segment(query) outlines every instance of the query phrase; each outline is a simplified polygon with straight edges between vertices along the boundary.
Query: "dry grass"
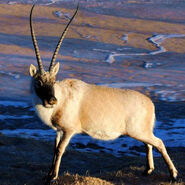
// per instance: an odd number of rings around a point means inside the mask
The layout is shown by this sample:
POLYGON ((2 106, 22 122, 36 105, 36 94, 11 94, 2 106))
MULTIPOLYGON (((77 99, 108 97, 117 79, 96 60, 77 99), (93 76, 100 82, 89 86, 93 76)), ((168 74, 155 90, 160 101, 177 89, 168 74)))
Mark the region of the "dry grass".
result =
POLYGON ((120 171, 103 174, 98 177, 95 177, 87 175, 85 176, 77 174, 74 175, 69 173, 65 173, 64 175, 60 176, 58 180, 55 182, 50 184, 53 185, 73 185, 71 184, 80 185, 143 185, 173 185, 183 185, 185 184, 181 179, 176 182, 174 182, 170 181, 166 175, 162 173, 157 175, 158 174, 156 174, 146 177, 142 175, 141 176, 141 171, 139 170, 134 173, 132 172, 124 172, 120 170, 120 171))
MULTIPOLYGON (((119 157, 104 153, 85 153, 72 150, 67 150, 62 158, 60 173, 62 174, 58 180, 50 185, 53 185, 100 185, 109 185, 113 184, 118 185, 169 185, 171 184, 167 168, 162 157, 155 157, 155 169, 152 175, 144 177, 143 172, 145 168, 145 157, 131 157, 123 155, 119 157)), ((0 134, 0 185, 42 185, 49 170, 52 157, 53 154, 51 149, 53 148, 52 144, 31 139, 26 139, 7 137, 0 134)), ((169 154, 173 161, 179 172, 179 179, 174 185, 185 185, 185 148, 168 148, 169 154)))
POLYGON ((109 182, 100 178, 88 176, 81 176, 77 174, 76 175, 72 175, 68 173, 67 173, 63 175, 59 178, 59 180, 54 184, 63 185, 73 185, 71 184, 79 185, 111 185, 113 184, 109 182))

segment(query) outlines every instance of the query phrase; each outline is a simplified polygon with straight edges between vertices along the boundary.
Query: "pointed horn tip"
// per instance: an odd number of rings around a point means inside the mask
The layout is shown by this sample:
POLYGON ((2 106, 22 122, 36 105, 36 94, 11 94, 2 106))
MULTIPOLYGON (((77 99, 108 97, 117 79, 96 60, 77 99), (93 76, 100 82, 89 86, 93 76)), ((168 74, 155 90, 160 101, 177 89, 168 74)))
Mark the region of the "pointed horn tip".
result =
POLYGON ((36 4, 37 3, 34 3, 31 8, 31 14, 33 10, 36 4))
POLYGON ((77 8, 78 9, 79 9, 79 5, 80 3, 78 1, 77 8))
POLYGON ((76 14, 78 12, 79 8, 79 1, 76 8, 76 14))

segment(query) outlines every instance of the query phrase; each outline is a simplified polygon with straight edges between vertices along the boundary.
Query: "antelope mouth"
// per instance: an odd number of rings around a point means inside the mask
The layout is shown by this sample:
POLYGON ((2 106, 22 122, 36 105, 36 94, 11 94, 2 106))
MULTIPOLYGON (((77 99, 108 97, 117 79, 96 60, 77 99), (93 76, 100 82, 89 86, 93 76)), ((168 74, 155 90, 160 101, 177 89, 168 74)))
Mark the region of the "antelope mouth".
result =
POLYGON ((53 105, 48 104, 44 104, 42 105, 46 108, 53 108, 55 106, 53 105))

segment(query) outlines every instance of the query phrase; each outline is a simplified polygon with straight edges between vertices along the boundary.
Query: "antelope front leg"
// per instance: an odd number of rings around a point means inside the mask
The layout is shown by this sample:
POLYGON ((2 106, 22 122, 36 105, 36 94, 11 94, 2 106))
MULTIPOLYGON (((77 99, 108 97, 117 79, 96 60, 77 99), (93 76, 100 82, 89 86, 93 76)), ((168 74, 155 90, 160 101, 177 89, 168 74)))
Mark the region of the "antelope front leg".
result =
POLYGON ((48 178, 49 177, 52 175, 54 166, 56 160, 56 156, 57 148, 61 138, 61 131, 60 131, 56 133, 58 134, 57 135, 55 140, 54 153, 52 163, 52 165, 48 174, 48 178))
POLYGON ((64 130, 63 135, 61 139, 58 144, 57 148, 54 155, 52 167, 51 171, 49 175, 49 181, 52 181, 57 179, 58 178, 58 174, 61 160, 61 158, 63 154, 64 153, 67 146, 68 145, 71 138, 74 134, 74 132, 72 131, 65 131, 64 130))

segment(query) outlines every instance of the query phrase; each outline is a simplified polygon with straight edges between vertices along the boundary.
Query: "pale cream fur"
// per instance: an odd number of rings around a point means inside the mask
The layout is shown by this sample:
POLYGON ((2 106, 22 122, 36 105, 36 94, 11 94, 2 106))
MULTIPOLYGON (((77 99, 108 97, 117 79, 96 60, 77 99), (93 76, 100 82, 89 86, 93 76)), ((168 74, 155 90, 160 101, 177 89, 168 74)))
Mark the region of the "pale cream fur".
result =
POLYGON ((32 82, 33 104, 40 119, 46 124, 58 132, 55 142, 55 151, 51 169, 48 178, 49 185, 51 180, 58 178, 59 169, 61 158, 72 136, 78 133, 85 133, 95 138, 105 140, 111 140, 123 135, 127 135, 145 143, 147 146, 147 156, 148 166, 147 173, 150 174, 154 169, 154 165, 152 151, 152 146, 156 147, 162 155, 167 164, 173 179, 176 179, 177 175, 177 171, 167 152, 162 140, 153 135, 153 131, 155 119, 155 110, 152 101, 144 95, 136 91, 123 89, 123 90, 88 84, 82 81, 75 79, 68 79, 58 82, 55 81, 59 68, 59 63, 55 64, 56 57, 63 39, 64 38, 70 24, 77 13, 78 7, 63 32, 58 43, 51 61, 50 67, 48 72, 44 71, 37 43, 32 24, 32 13, 35 5, 33 5, 30 14, 30 28, 37 61, 39 67, 38 71, 34 65, 30 65, 30 74, 32 78, 32 82), (49 83, 50 90, 43 90, 43 85, 47 86, 49 83), (52 93, 52 97, 48 101, 45 95, 51 96, 46 93, 52 93), (35 87, 37 91, 36 95, 35 87), (37 94, 40 94, 38 98, 37 94), (61 138, 61 132, 63 133, 61 138))
POLYGON ((77 133, 85 133, 97 139, 107 140, 111 140, 123 135, 127 135, 143 142, 147 144, 148 148, 148 166, 147 173, 149 174, 154 170, 154 166, 152 152, 152 146, 156 147, 162 154, 168 166, 172 176, 176 179, 177 171, 167 153, 163 142, 158 138, 153 135, 153 131, 155 119, 155 110, 152 101, 144 95, 136 91, 125 89, 118 89, 88 84, 82 81, 74 79, 68 79, 55 83, 54 87, 55 91, 55 96, 58 100, 56 105, 51 108, 44 108, 35 93, 33 97, 34 106, 38 115, 43 122, 57 131, 56 146, 57 151, 54 156, 52 168, 50 174, 54 180, 58 177, 58 175, 61 157, 72 136, 77 133), (63 131, 63 136, 60 141, 60 131, 63 131), (55 121, 55 124, 52 123, 52 116, 55 121))

